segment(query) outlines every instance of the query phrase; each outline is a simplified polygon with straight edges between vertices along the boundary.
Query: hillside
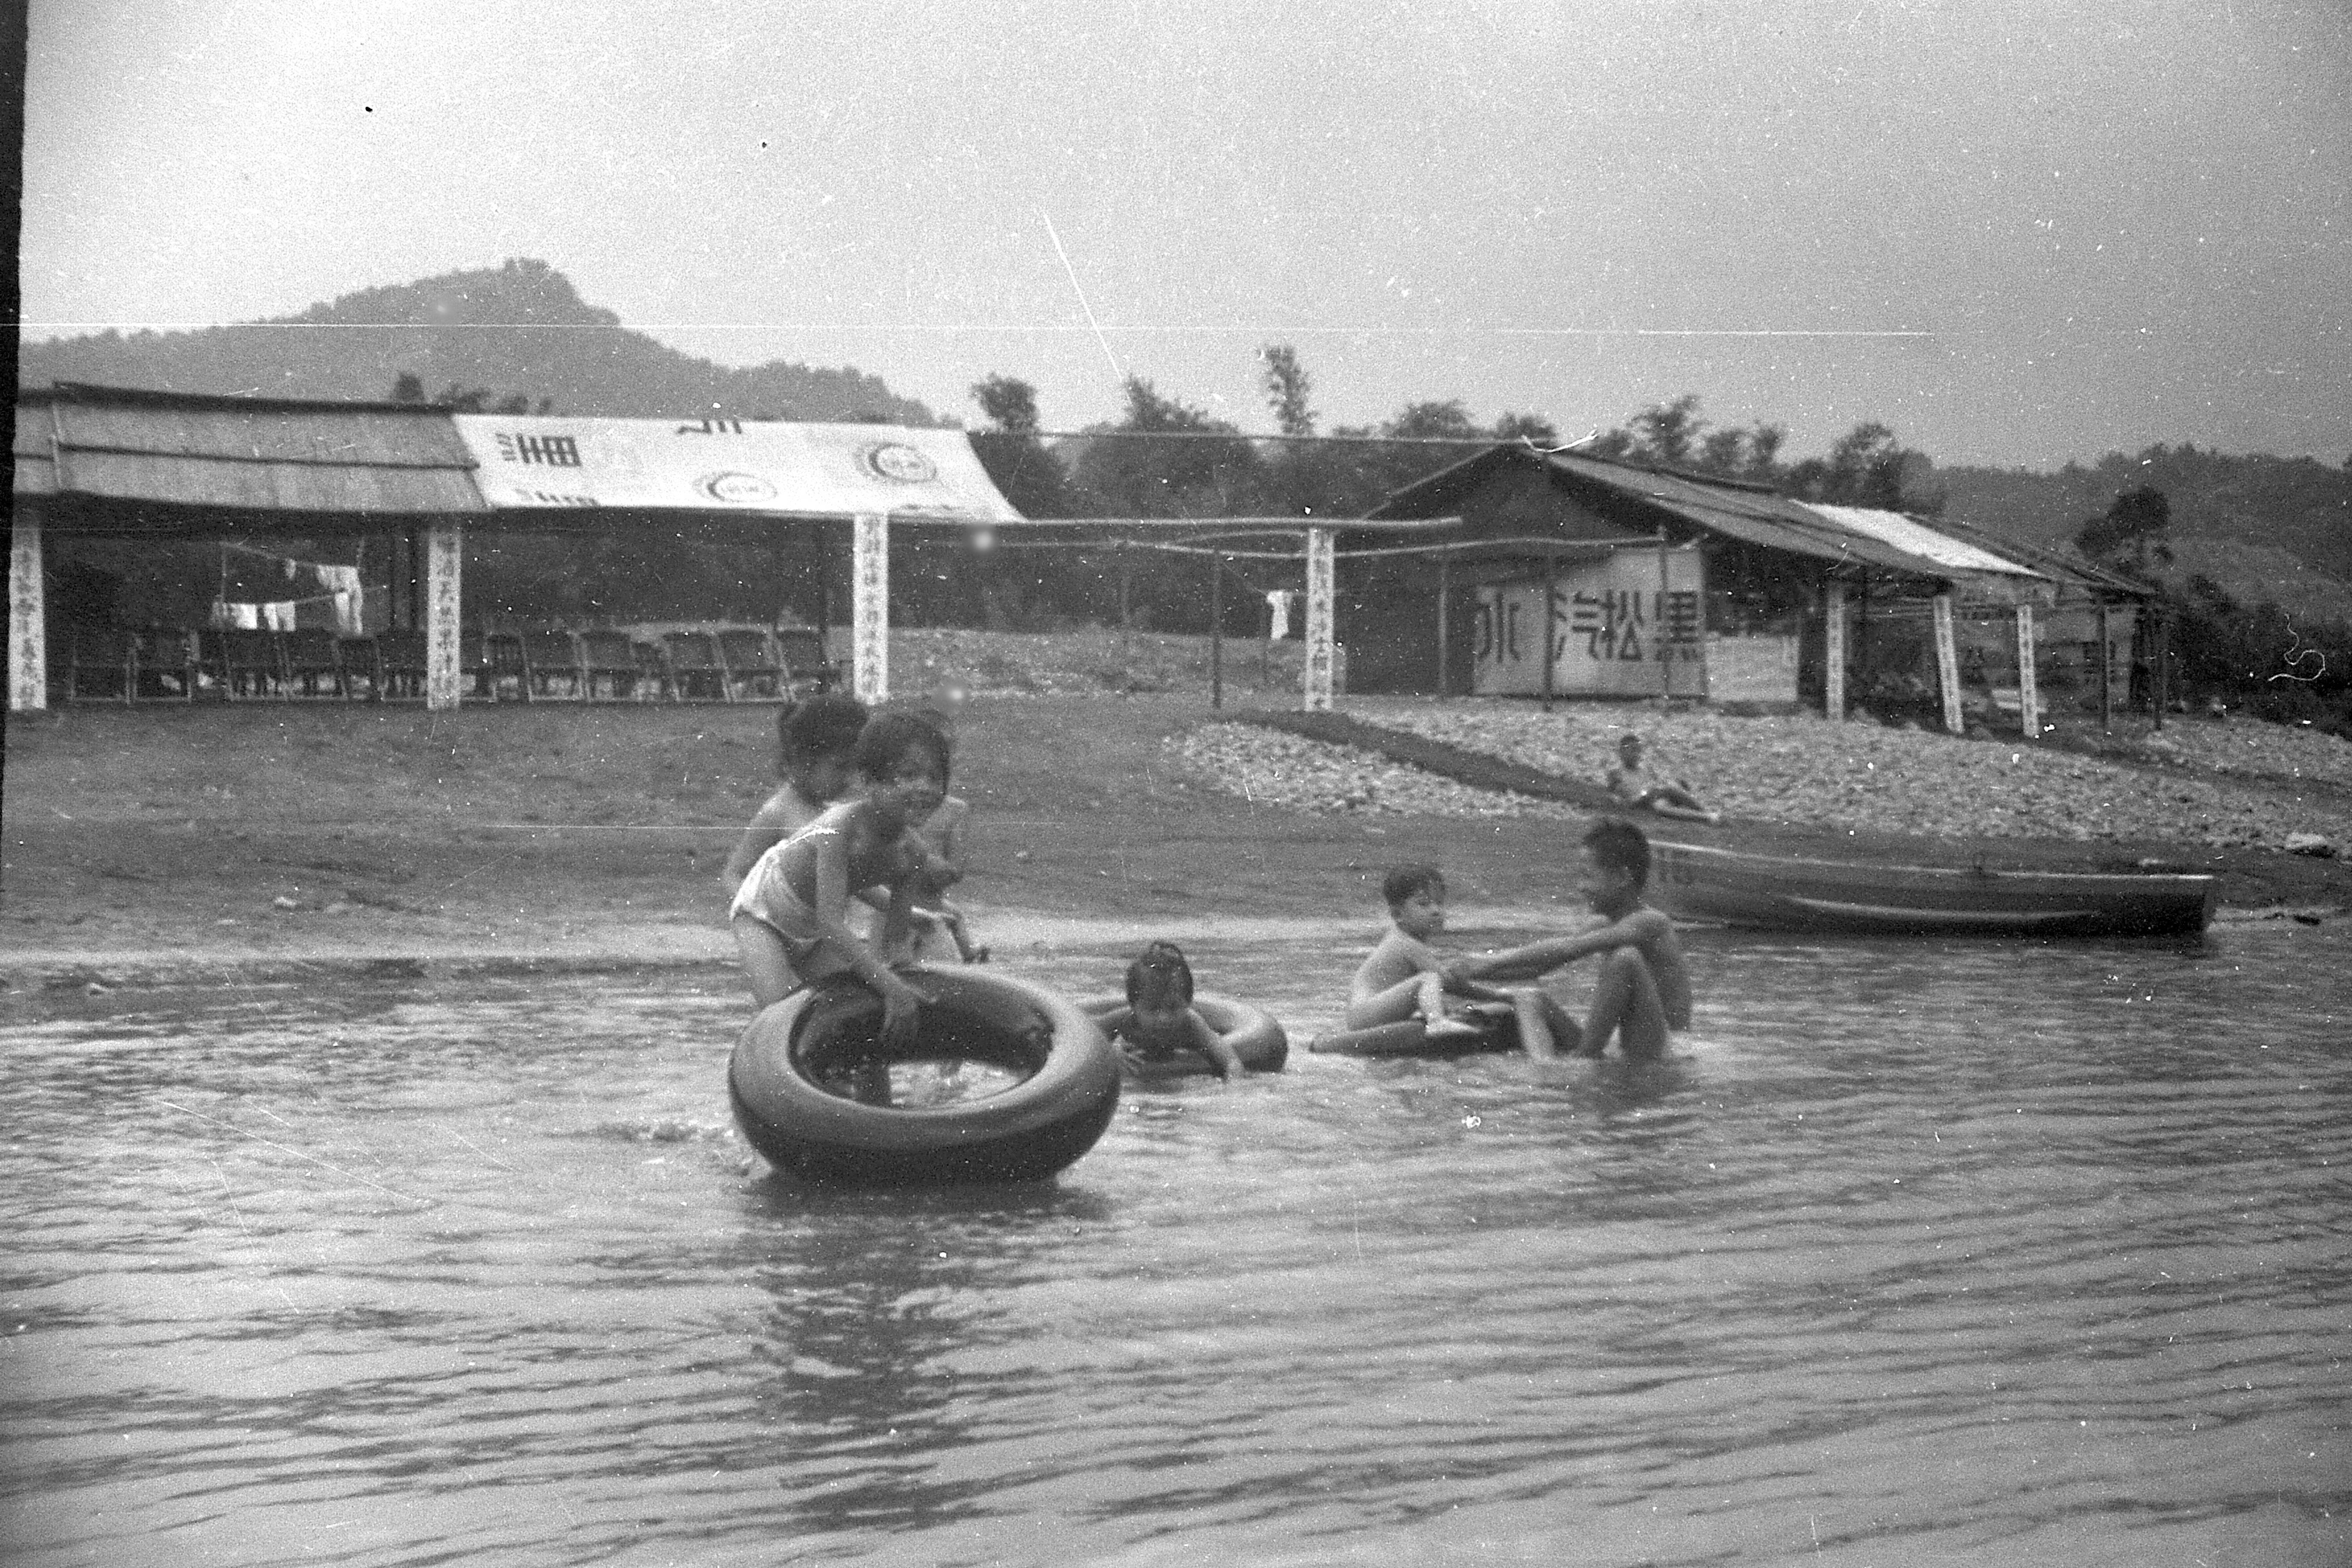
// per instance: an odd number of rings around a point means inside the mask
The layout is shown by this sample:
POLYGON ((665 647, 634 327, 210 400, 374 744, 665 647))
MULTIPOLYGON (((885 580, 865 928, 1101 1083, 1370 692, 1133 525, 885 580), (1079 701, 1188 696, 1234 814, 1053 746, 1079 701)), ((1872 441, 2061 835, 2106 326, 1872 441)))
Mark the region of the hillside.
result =
POLYGON ((19 345, 20 385, 70 381, 188 391, 342 400, 385 398, 402 374, 415 375, 431 395, 453 385, 551 403, 552 412, 581 416, 659 417, 709 411, 742 418, 858 419, 916 425, 940 424, 933 412, 854 369, 823 369, 782 361, 739 370, 689 356, 622 325, 616 314, 584 302, 566 277, 541 260, 509 259, 501 267, 360 290, 286 318, 188 331, 107 333, 19 345))
POLYGON ((2084 520, 2102 513, 2118 491, 2146 484, 2163 491, 2171 504, 2175 579, 2202 573, 2247 605, 2272 598, 2293 613, 2326 619, 2352 619, 2352 471, 2305 458, 2228 455, 2189 447, 2153 447, 2135 456, 2110 454, 2093 466, 2072 464, 2055 473, 1969 468, 1936 468, 1916 488, 1927 493, 1942 492, 1946 517, 2034 542, 2063 546, 2084 520))

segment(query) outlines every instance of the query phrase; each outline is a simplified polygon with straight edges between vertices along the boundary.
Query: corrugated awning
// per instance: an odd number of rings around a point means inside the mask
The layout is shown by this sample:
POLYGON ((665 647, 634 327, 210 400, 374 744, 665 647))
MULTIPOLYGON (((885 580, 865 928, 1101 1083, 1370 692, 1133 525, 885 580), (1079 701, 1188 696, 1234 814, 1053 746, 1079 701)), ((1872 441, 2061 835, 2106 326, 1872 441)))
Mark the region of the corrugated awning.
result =
POLYGON ((44 411, 19 405, 20 446, 26 426, 46 419, 49 426, 57 492, 81 504, 79 510, 138 510, 160 527, 163 514, 190 508, 205 511, 290 513, 346 519, 479 513, 484 505, 469 474, 474 464, 443 410, 415 405, 314 404, 59 385, 44 411))
POLYGON ((1391 495, 1369 515, 1377 518, 1407 518, 1461 509, 1464 500, 1512 466, 1539 464, 1554 483, 1615 503, 1673 518, 1705 532, 1843 567, 1946 583, 2001 579, 2009 591, 2041 592, 2047 579, 2037 571, 1896 514, 1866 511, 1858 524, 1827 514, 1859 509, 1820 509, 1786 498, 1765 487, 1633 466, 1566 451, 1544 452, 1522 444, 1499 444, 1391 495))
POLYGON ((1834 523, 1957 572, 2041 578, 2043 574, 1968 542, 1954 538, 1900 512, 1813 502, 1801 503, 1807 510, 1824 516, 1834 523))

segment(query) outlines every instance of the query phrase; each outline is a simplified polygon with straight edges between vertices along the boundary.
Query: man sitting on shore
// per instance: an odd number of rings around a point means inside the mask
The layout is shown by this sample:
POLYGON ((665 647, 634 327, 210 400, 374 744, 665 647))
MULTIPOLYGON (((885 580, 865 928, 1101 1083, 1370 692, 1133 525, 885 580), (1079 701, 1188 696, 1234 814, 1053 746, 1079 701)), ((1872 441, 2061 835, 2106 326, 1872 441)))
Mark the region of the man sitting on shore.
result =
POLYGON ((1618 742, 1619 765, 1607 774, 1606 786, 1629 809, 1645 809, 1655 815, 1681 820, 1719 823, 1721 815, 1705 806, 1690 790, 1686 781, 1663 781, 1647 773, 1642 763, 1643 743, 1638 734, 1628 731, 1618 742))
MULTIPOLYGON (((1623 818, 1603 817, 1585 832, 1579 851, 1577 888, 1603 923, 1574 936, 1544 940, 1445 966, 1448 983, 1502 983, 1532 980, 1586 955, 1603 954, 1591 1006, 1580 1035, 1560 1032, 1559 1045, 1568 1052, 1599 1057, 1614 1036, 1627 1058, 1654 1059, 1665 1054, 1672 1031, 1690 1026, 1693 996, 1682 950, 1669 917, 1642 901, 1650 859, 1650 844, 1636 825, 1623 818)), ((1524 1042, 1532 1057, 1555 1055, 1549 1044, 1528 1037, 1524 1042)))

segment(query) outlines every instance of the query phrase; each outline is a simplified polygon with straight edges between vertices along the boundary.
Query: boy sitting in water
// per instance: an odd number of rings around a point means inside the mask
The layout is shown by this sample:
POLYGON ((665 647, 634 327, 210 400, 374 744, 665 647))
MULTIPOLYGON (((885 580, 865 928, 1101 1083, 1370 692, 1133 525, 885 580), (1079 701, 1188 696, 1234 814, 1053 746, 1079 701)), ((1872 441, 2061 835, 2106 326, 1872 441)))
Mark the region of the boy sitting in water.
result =
POLYGON ((1446 889, 1442 872, 1428 865, 1408 865, 1391 868, 1384 878, 1382 890, 1393 924, 1353 976, 1345 1023, 1350 1030, 1399 1023, 1419 1016, 1433 1038, 1481 1034, 1481 1025, 1450 1011, 1444 999, 1449 991, 1474 1001, 1509 1005, 1519 1019, 1523 1042, 1540 1041, 1545 1048, 1533 1054, 1549 1055, 1552 1037, 1564 1030, 1571 1040, 1576 1026, 1541 990, 1505 991, 1449 975, 1445 964, 1428 945, 1429 939, 1444 929, 1446 916, 1446 889))
MULTIPOLYGON (((1579 849, 1576 886, 1601 923, 1573 936, 1541 941, 1447 966, 1451 981, 1482 982, 1534 978, 1587 955, 1603 954, 1590 1012, 1580 1032, 1572 1023, 1561 1036, 1569 1052, 1600 1056, 1613 1037, 1628 1058, 1654 1058, 1666 1052, 1671 1032, 1691 1025, 1692 995, 1684 954, 1670 919, 1643 901, 1651 848, 1640 827, 1622 817, 1603 817, 1586 831, 1579 849)), ((1548 1040, 1541 1048, 1530 1038, 1529 1055, 1556 1055, 1548 1040)))
POLYGON ((1245 1068, 1232 1047, 1192 1006, 1194 982, 1188 962, 1179 948, 1167 942, 1153 942, 1129 964, 1126 977, 1127 1005, 1098 1019, 1105 1034, 1116 1043, 1124 1040, 1144 1062, 1162 1062, 1184 1051, 1198 1052, 1213 1065, 1221 1077, 1229 1080, 1241 1075, 1245 1068))
POLYGON ((1646 809, 1655 815, 1683 820, 1720 823, 1720 814, 1706 807, 1689 789, 1686 780, 1665 781, 1652 775, 1642 764, 1643 742, 1637 733, 1627 731, 1618 742, 1619 765, 1607 773, 1606 786, 1630 810, 1646 809))
POLYGON ((888 967, 884 956, 900 944, 928 850, 910 826, 937 808, 945 794, 949 764, 946 742, 931 727, 902 715, 887 715, 869 721, 858 739, 853 758, 865 782, 861 793, 833 805, 798 832, 763 852, 736 893, 730 918, 757 1002, 764 1008, 803 986, 836 974, 852 974, 881 996, 885 1042, 900 1044, 913 1032, 920 994, 888 967), (877 889, 888 902, 880 936, 872 945, 856 937, 845 920, 855 889, 877 889))

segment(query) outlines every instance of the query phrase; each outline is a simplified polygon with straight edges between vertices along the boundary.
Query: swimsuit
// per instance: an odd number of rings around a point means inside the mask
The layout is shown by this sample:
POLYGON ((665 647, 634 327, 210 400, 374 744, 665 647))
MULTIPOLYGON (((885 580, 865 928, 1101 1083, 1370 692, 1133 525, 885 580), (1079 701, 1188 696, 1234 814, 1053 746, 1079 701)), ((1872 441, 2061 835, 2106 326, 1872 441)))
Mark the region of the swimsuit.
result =
POLYGON ((791 885, 783 864, 786 851, 803 838, 837 833, 836 827, 820 817, 765 851, 745 878, 730 905, 730 917, 749 917, 770 928, 784 944, 788 959, 798 971, 826 940, 814 911, 791 885))

